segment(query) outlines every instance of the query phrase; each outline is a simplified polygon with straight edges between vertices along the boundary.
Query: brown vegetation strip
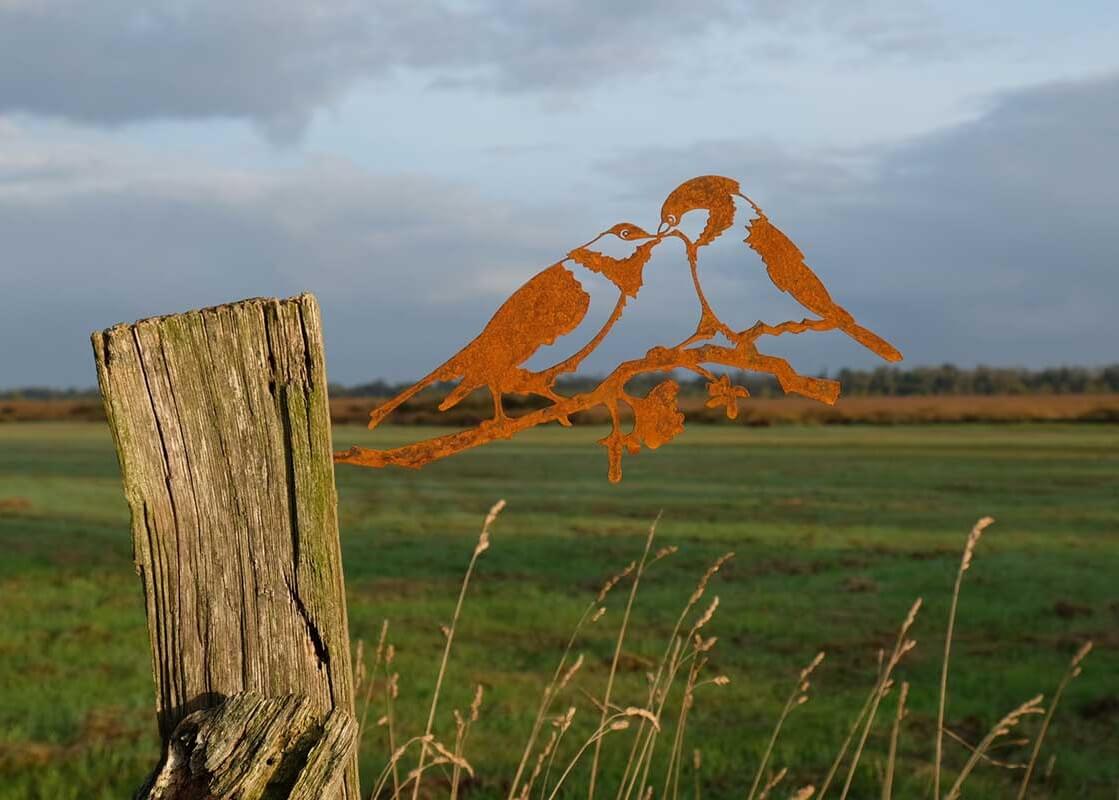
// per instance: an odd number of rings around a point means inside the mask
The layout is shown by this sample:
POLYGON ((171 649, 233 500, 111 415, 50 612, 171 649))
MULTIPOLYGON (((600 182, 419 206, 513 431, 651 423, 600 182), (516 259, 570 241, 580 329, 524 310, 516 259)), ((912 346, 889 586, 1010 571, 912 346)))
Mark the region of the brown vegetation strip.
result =
MULTIPOLYGON (((1119 394, 1064 395, 860 397, 841 398, 833 407, 798 397, 750 398, 742 402, 738 419, 729 422, 722 409, 706 407, 704 395, 680 396, 678 405, 689 421, 756 426, 792 423, 827 424, 871 424, 1076 421, 1083 422, 1119 422, 1119 394)), ((437 396, 418 398, 401 408, 392 420, 401 424, 471 425, 486 418, 490 412, 488 400, 480 394, 449 412, 437 412, 437 396)), ((338 398, 331 401, 332 416, 336 424, 366 424, 369 410, 377 404, 377 398, 338 398)), ((607 412, 595 410, 572 415, 575 424, 608 424, 607 412)), ((512 414, 524 413, 510 401, 506 406, 512 414)))
MULTIPOLYGON (((800 397, 746 398, 735 421, 727 421, 723 410, 705 407, 705 395, 681 396, 678 402, 688 421, 759 426, 794 423, 825 424, 899 424, 993 422, 1119 422, 1119 394, 1064 394, 1056 395, 958 395, 887 397, 843 397, 831 407, 800 397)), ((103 409, 99 400, 0 400, 0 423, 40 421, 104 421, 103 409)), ((480 393, 449 412, 437 411, 438 396, 421 396, 402 407, 390 421, 402 424, 473 425, 492 412, 489 401, 480 393)), ((367 424, 369 411, 380 402, 380 398, 339 397, 331 399, 331 412, 334 424, 367 424)), ((609 415, 592 411, 573 415, 575 424, 607 424, 609 415)), ((511 414, 518 415, 533 406, 510 399, 506 405, 511 414)))

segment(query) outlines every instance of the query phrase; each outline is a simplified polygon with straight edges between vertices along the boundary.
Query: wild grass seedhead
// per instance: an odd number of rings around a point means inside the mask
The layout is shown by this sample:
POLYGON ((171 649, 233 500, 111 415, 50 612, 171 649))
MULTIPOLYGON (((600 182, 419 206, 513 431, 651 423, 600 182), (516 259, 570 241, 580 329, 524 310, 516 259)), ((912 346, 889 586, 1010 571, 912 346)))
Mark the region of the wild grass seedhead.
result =
POLYGON ((557 685, 556 692, 562 691, 571 681, 581 668, 584 662, 584 656, 580 653, 577 658, 563 675, 557 685))
POLYGON ((705 612, 701 616, 694 625, 690 634, 695 635, 701 629, 710 622, 719 605, 719 599, 716 595, 712 600, 705 612))
POLYGON ((603 585, 595 599, 596 603, 601 604, 616 585, 631 574, 637 568, 637 561, 631 561, 624 569, 610 577, 603 585))
POLYGON ((769 796, 770 792, 785 778, 788 772, 787 767, 783 767, 780 771, 771 777, 758 796, 758 800, 766 800, 769 796))
MULTIPOLYGON (((677 552, 675 546, 652 549, 656 526, 650 527, 642 556, 608 579, 584 611, 543 694, 541 704, 508 796, 509 800, 553 800, 572 791, 566 784, 584 755, 590 757, 589 795, 592 799, 604 740, 626 732, 630 753, 614 800, 643 800, 654 797, 679 800, 680 773, 685 763, 685 732, 701 686, 729 686, 731 678, 724 674, 705 677, 709 657, 720 639, 702 634, 721 605, 719 596, 712 597, 689 629, 685 625, 715 576, 734 554, 726 552, 705 570, 677 620, 659 662, 649 671, 646 704, 624 702, 622 684, 614 685, 619 659, 633 616, 638 589, 652 564, 677 552), (603 617, 607 595, 625 578, 633 578, 614 642, 614 655, 601 697, 576 687, 598 713, 598 726, 581 744, 567 746, 566 736, 573 728, 577 707, 571 704, 560 714, 549 713, 558 696, 575 685, 587 662, 572 650, 579 632, 603 617), (663 788, 656 792, 649 775, 654 762, 664 765, 663 788), (540 731, 549 732, 541 748, 535 747, 540 731), (667 706, 670 699, 680 703, 675 716, 667 706), (560 777, 552 780, 553 763, 560 777)), ((450 799, 458 800, 462 777, 476 774, 464 752, 473 724, 478 722, 485 692, 477 683, 467 712, 452 710, 455 735, 453 748, 436 737, 434 726, 436 707, 466 590, 478 558, 491 547, 490 528, 504 503, 492 507, 470 559, 451 623, 441 627, 445 645, 425 732, 396 744, 393 701, 398 697, 399 673, 392 671, 396 652, 383 623, 370 667, 364 642, 357 642, 354 673, 356 686, 370 692, 373 684, 383 685, 386 711, 376 724, 387 729, 390 757, 376 784, 375 798, 384 790, 397 800, 405 789, 417 800, 427 773, 434 768, 450 775, 450 799), (418 748, 417 764, 400 779, 400 762, 418 748), (380 664, 384 682, 377 678, 380 664)), ((918 644, 912 633, 923 603, 918 597, 905 613, 892 647, 878 650, 875 680, 817 794, 814 785, 804 785, 787 796, 795 800, 823 798, 841 766, 847 768, 840 800, 848 798, 881 703, 897 687, 897 705, 890 724, 881 787, 881 800, 892 800, 902 730, 912 686, 894 676, 900 664, 918 644)), ((943 800, 959 800, 967 780, 979 764, 1026 771, 1017 798, 1024 799, 1050 722, 1066 685, 1078 676, 1093 644, 1086 642, 1076 649, 1046 711, 1040 694, 1004 715, 975 746, 939 724, 935 776, 939 781, 942 740, 945 734, 968 750, 968 758, 943 800), (992 751, 1009 745, 1024 746, 1028 741, 1009 738, 1014 729, 1030 716, 1044 717, 1028 763, 1011 763, 992 758, 992 751)), ((821 650, 796 673, 783 708, 755 770, 747 800, 768 800, 791 772, 788 766, 774 772, 769 767, 779 737, 792 712, 811 699, 814 675, 826 658, 821 650)), ((942 669, 940 716, 943 720, 952 632, 964 573, 970 568, 979 539, 992 520, 986 517, 978 521, 967 538, 956 577, 942 669)), ((692 747, 691 769, 696 800, 700 797, 701 750, 692 747)))
POLYGON ((974 551, 984 530, 991 525, 995 520, 991 517, 987 516, 980 519, 976 522, 968 536, 963 553, 960 568, 961 572, 967 571, 970 567, 973 557, 974 551))
POLYGON ((484 689, 482 684, 477 684, 476 687, 475 694, 470 706, 470 719, 472 722, 478 719, 484 696, 484 689))
POLYGON ((727 562, 735 556, 734 552, 727 552, 718 558, 705 572, 689 599, 687 607, 689 609, 697 603, 702 597, 705 592, 709 582, 714 575, 718 573, 727 562))
POLYGON ((939 700, 935 741, 933 792, 935 799, 940 797, 941 776, 943 752, 943 737, 948 690, 948 679, 951 647, 962 582, 965 573, 970 567, 976 546, 984 530, 994 522, 993 517, 985 516, 977 521, 968 535, 954 585, 946 632, 942 663, 939 700))
MULTIPOLYGON (((1093 648, 1093 644, 1090 640, 1083 643, 1077 650, 1070 661, 1069 665, 1055 692, 1047 714, 1044 718, 1034 743, 1017 796, 1018 800, 1022 800, 1026 796, 1042 745, 1047 734, 1053 716, 1066 688, 1070 682, 1081 674, 1081 664, 1093 648)), ((1050 770, 1055 757, 1051 755, 1050 770)))

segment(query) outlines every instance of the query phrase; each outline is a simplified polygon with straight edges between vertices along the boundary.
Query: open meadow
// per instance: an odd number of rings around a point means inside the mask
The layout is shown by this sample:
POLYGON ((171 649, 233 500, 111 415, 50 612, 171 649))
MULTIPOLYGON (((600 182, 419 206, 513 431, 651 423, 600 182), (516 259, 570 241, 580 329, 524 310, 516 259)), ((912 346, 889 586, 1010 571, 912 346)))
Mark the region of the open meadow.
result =
MULTIPOLYGON (((544 687, 580 615, 606 578, 640 555, 650 523, 662 511, 655 545, 679 545, 679 552, 656 563, 643 580, 619 666, 615 703, 642 705, 648 670, 659 660, 677 616, 706 566, 728 550, 736 553, 707 588, 721 603, 705 632, 719 637, 708 671, 731 682, 699 688, 687 733, 682 784, 692 796, 692 750, 702 751, 702 797, 744 797, 779 712, 801 669, 821 649, 828 655, 814 675, 810 700, 791 715, 770 763, 791 771, 778 796, 821 780, 876 676, 878 649, 887 648, 916 596, 925 601, 912 633, 918 644, 896 673, 912 685, 900 742, 896 797, 928 797, 944 625, 963 542, 977 517, 994 516, 964 582, 953 654, 947 727, 974 744, 1005 713, 1042 691, 1048 699, 1076 649, 1087 638, 1096 645, 1065 694, 1050 730, 1032 798, 1115 797, 1119 782, 1119 426, 1106 424, 974 425, 921 426, 693 426, 665 448, 625 459, 623 483, 609 485, 598 427, 542 429, 411 472, 336 469, 351 633, 370 652, 387 617, 401 681, 396 713, 397 737, 422 733, 448 621, 485 512, 498 497, 508 501, 474 574, 458 628, 436 727, 441 738, 454 739, 451 708, 467 709, 478 682, 486 688, 483 704, 465 753, 479 774, 464 793, 472 798, 504 797, 544 687)), ((108 430, 95 422, 0 424, 0 800, 128 797, 158 760, 149 654, 140 587, 131 565, 128 519, 108 430)), ((554 709, 580 708, 565 743, 572 752, 599 719, 585 692, 601 696, 628 587, 624 582, 607 598, 607 614, 574 643, 586 662, 554 709)), ((896 692, 884 702, 850 796, 877 797, 896 692)), ((389 751, 379 688, 362 739, 362 784, 368 792, 389 751)), ((401 443, 432 435, 426 427, 335 428, 336 446, 401 443)), ((984 763, 969 785, 968 797, 1014 797, 1018 773, 984 763)), ((626 731, 604 740, 605 775, 620 774, 631 744, 626 731)), ((999 761, 1020 762, 1030 751, 1020 744, 995 751, 999 761)), ((945 760, 955 771, 969 753, 950 739, 945 760)), ((1039 722, 1031 717, 1020 728, 1033 734, 1039 722)), ((615 797, 609 779, 598 796, 615 797)))

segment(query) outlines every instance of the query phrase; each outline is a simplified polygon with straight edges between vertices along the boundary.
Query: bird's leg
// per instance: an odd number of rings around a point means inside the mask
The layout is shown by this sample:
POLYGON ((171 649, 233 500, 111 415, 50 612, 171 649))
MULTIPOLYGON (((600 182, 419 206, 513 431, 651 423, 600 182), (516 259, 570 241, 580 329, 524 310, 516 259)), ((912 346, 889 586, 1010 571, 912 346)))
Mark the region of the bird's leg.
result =
MULTIPOLYGON (((554 390, 553 386, 557 373, 557 368, 554 367, 540 372, 531 372, 522 368, 515 369, 511 376, 513 383, 509 388, 516 393, 533 394, 546 398, 557 405, 568 399, 560 395, 554 390)), ((564 427, 571 427, 571 422, 566 414, 556 416, 557 421, 564 427)))
POLYGON ((482 424, 488 427, 502 427, 509 419, 504 411, 502 401, 502 390, 496 387, 491 386, 490 388, 494 409, 494 415, 492 419, 482 424))

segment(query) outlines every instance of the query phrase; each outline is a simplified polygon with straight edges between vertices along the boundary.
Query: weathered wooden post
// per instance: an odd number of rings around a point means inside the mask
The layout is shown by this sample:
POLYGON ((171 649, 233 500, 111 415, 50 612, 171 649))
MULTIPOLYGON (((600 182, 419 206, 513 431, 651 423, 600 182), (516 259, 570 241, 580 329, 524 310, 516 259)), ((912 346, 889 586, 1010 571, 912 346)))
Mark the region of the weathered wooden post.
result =
POLYGON ((150 798, 281 797, 357 799, 356 736, 348 628, 339 545, 329 412, 319 309, 312 295, 283 300, 256 299, 117 326, 92 335, 100 387, 118 452, 125 493, 131 509, 134 561, 143 585, 155 677, 158 726, 164 745, 164 760, 140 794, 150 798))

